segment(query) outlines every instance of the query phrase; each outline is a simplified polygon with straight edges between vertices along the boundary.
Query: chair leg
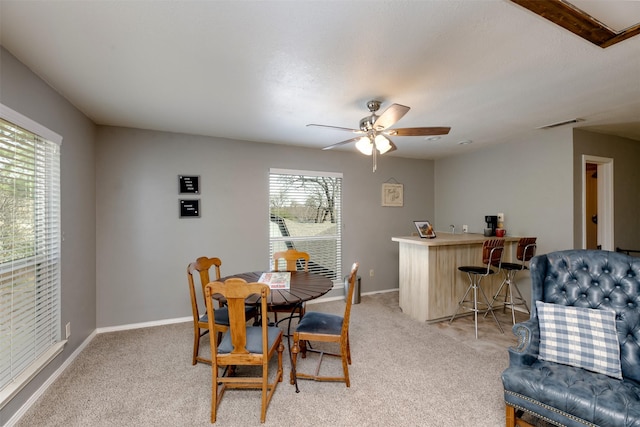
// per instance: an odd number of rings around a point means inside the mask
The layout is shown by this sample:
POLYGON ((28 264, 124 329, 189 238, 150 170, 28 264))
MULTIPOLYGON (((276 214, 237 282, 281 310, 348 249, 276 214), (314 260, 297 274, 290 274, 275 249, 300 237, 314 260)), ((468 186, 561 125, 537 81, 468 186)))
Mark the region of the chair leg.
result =
POLYGON ((484 291, 478 282, 478 286, 480 290, 480 292, 484 299, 488 307, 488 309, 491 313, 500 331, 504 334, 504 331, 501 325, 494 312, 491 304, 490 304, 488 299, 484 291))
POLYGON ((505 417, 506 419, 505 427, 515 427, 515 418, 516 420, 515 413, 515 408, 509 405, 505 405, 506 409, 505 417))
POLYGON ((490 311, 500 331, 504 334, 504 331, 494 312, 492 307, 481 285, 483 276, 481 276, 468 272, 467 273, 470 283, 463 297, 460 301, 455 312, 450 319, 449 324, 454 320, 461 308, 466 308, 474 312, 474 319, 475 337, 478 338, 478 315, 480 311, 479 304, 484 304, 488 307, 485 315, 490 311), (467 298, 471 292, 473 295, 471 301, 467 301, 467 298), (469 302, 474 305, 471 307, 465 307, 464 304, 469 302), (482 296, 484 303, 478 300, 479 296, 482 296))
POLYGON ((218 379, 217 381, 218 373, 218 369, 217 365, 213 364, 212 369, 212 386, 211 409, 211 423, 215 423, 217 414, 218 396, 218 379))
POLYGON ((521 292, 520 292, 515 279, 516 275, 519 270, 503 270, 505 277, 500 287, 494 296, 492 302, 492 306, 498 299, 503 288, 505 289, 503 311, 504 313, 508 305, 511 308, 512 322, 515 326, 516 321, 515 316, 515 311, 514 307, 517 305, 524 305, 526 310, 530 315, 530 310, 526 301, 522 296, 521 292), (514 297, 514 290, 516 295, 514 297))
POLYGON ((471 290, 473 285, 471 284, 470 284, 467 289, 463 297, 458 304, 457 308, 453 315, 452 316, 449 321, 449 323, 452 323, 458 313, 460 309, 463 305, 468 295, 471 290))
POLYGON ((350 381, 349 374, 348 365, 350 362, 348 360, 348 341, 344 340, 341 343, 341 358, 342 362, 344 379, 346 386, 346 387, 350 387, 350 381))
POLYGON ((266 419, 266 413, 268 401, 267 402, 268 382, 268 369, 263 365, 262 373, 262 377, 261 410, 261 423, 264 423, 266 419))
POLYGON ((529 314, 530 314, 530 310, 526 301, 523 297, 518 287, 516 281, 515 283, 515 279, 513 283, 513 288, 516 292, 517 294, 516 299, 520 300, 529 314))
POLYGON ((281 342, 277 349, 278 355, 278 370, 277 372, 278 382, 282 382, 283 380, 283 364, 284 344, 281 342))
POLYGON ((475 279, 474 281, 473 288, 473 308, 474 314, 475 336, 476 340, 478 337, 478 314, 479 310, 478 305, 478 292, 479 283, 475 283, 475 279))
POLYGON ((506 403, 505 422, 505 427, 535 427, 535 425, 529 423, 520 418, 524 411, 518 410, 511 406, 506 403))
POLYGON ((348 364, 352 364, 351 359, 350 346, 350 342, 348 332, 347 333, 347 339, 346 337, 347 343, 347 356, 348 364))
MULTIPOLYGON (((509 293, 509 288, 508 290, 509 284, 508 278, 506 275, 507 273, 503 270, 505 277, 501 283, 496 293, 495 293, 491 302, 491 306, 493 307, 496 302, 499 298, 501 293, 504 289, 505 294, 504 299, 505 304, 503 306, 503 314, 505 311, 506 307, 506 303, 509 293), (506 289, 505 287, 506 284, 506 289)), ((486 314, 485 312, 485 316, 486 318, 486 314)))
POLYGON ((294 385, 295 381, 295 376, 294 372, 297 372, 296 367, 297 357, 300 350, 299 347, 299 336, 297 332, 294 332, 293 336, 294 342, 293 346, 290 351, 291 353, 291 358, 292 368, 290 374, 290 384, 294 385))
POLYGON ((507 303, 506 302, 508 297, 509 304, 511 309, 512 321, 512 322, 515 326, 516 321, 515 320, 514 299, 513 294, 513 289, 511 281, 509 281, 507 285, 508 286, 507 290, 507 294, 505 297, 505 305, 502 307, 506 307, 507 303))
POLYGON ((194 342, 192 360, 192 365, 196 365, 199 351, 200 335, 200 330, 198 327, 194 327, 194 342))

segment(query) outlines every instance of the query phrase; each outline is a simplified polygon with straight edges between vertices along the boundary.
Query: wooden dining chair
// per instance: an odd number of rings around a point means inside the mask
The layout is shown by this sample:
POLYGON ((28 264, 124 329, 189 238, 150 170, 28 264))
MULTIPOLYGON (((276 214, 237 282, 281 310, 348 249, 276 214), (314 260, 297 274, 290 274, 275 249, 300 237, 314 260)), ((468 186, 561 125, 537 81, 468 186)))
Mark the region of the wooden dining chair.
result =
POLYGON ((351 362, 349 335, 349 323, 355 285, 359 263, 353 263, 348 280, 349 285, 344 314, 343 316, 333 314, 310 311, 303 316, 293 334, 294 345, 291 351, 292 359, 292 368, 290 378, 291 385, 295 383, 296 379, 312 379, 318 381, 338 381, 345 382, 346 386, 350 388, 350 381, 348 367, 351 362), (329 356, 340 357, 342 361, 343 376, 319 376, 322 360, 325 355, 329 356), (300 352, 305 359, 307 351, 320 353, 316 369, 314 374, 297 372, 297 357, 300 352), (307 348, 307 341, 337 343, 341 346, 339 353, 333 353, 307 348))
MULTIPOLYGON (((194 262, 190 263, 187 267, 187 276, 189 287, 193 317, 194 335, 194 340, 192 360, 192 365, 201 362, 211 364, 211 360, 199 356, 200 338, 210 332, 206 311, 206 307, 201 313, 195 286, 194 275, 198 273, 203 289, 206 284, 210 282, 210 276, 209 271, 211 267, 215 267, 216 280, 220 278, 220 272, 221 260, 218 258, 200 257, 194 262)), ((223 319, 216 325, 219 329, 219 333, 227 330, 229 324, 224 325, 223 319)))
POLYGON ((206 285, 205 290, 209 329, 213 330, 217 327, 215 322, 216 316, 213 301, 214 294, 219 294, 225 298, 227 302, 229 321, 229 328, 218 342, 211 340, 212 368, 212 384, 211 423, 216 421, 217 409, 226 390, 235 388, 240 389, 261 389, 261 422, 265 423, 267 407, 283 375, 282 358, 284 347, 282 343, 282 331, 277 327, 269 327, 267 316, 262 316, 260 326, 248 326, 245 308, 245 298, 255 294, 260 296, 261 312, 266 312, 268 296, 270 292, 268 285, 257 283, 249 283, 239 278, 232 278, 223 282, 212 282, 206 285), (261 376, 244 376, 238 375, 237 367, 248 366, 261 366, 261 376), (276 374, 272 382, 269 382, 269 361, 276 352, 278 357, 276 374), (232 373, 227 368, 222 375, 218 374, 218 367, 233 367, 232 373))
MULTIPOLYGON (((199 356, 200 341, 201 337, 209 333, 208 320, 205 306, 200 312, 195 285, 194 276, 197 272, 200 281, 203 295, 206 284, 210 282, 210 270, 214 266, 215 276, 215 280, 219 280, 221 276, 220 274, 221 260, 216 257, 198 257, 195 262, 190 263, 187 268, 187 276, 189 287, 191 301, 194 331, 194 340, 192 360, 192 365, 196 365, 197 361, 210 364, 212 360, 199 356)), ((227 330, 229 322, 227 309, 218 304, 218 309, 216 312, 216 330, 219 335, 227 330)), ((247 306, 247 313, 250 318, 257 318, 257 309, 251 306, 247 306)))
POLYGON ((280 267, 279 260, 284 259, 286 263, 286 271, 296 271, 301 270, 309 272, 308 265, 310 257, 307 252, 300 251, 293 249, 287 249, 289 250, 276 252, 273 255, 274 267, 274 271, 280 271, 280 267))
MULTIPOLYGON (((286 271, 299 271, 299 270, 307 272, 309 271, 309 263, 310 257, 307 252, 300 251, 293 249, 287 249, 289 250, 276 252, 273 255, 274 267, 274 271, 280 271, 281 265, 280 260, 284 259, 286 264, 286 271)), ((271 306, 268 310, 274 314, 274 321, 278 323, 277 313, 285 313, 289 315, 293 315, 292 311, 296 307, 287 305, 285 306, 271 306)), ((304 315, 305 309, 304 304, 301 304, 299 309, 300 311, 300 317, 304 315)))

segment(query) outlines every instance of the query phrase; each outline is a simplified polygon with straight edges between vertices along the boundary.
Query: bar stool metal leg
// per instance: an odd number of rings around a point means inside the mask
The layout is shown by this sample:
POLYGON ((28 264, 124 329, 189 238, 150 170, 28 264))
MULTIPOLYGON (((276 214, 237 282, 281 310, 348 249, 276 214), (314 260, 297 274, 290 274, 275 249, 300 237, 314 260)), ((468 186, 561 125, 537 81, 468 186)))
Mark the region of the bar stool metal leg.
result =
POLYGON ((505 333, 493 310, 492 304, 490 304, 485 292, 484 291, 481 286, 481 282, 484 275, 477 274, 470 272, 466 272, 469 279, 470 284, 463 297, 459 303, 455 313, 451 316, 449 323, 452 323, 461 308, 465 308, 471 311, 473 311, 474 315, 475 337, 478 338, 478 314, 485 310, 480 309, 479 304, 486 306, 485 316, 490 311, 501 333, 505 333), (470 292, 472 292, 473 296, 471 300, 466 300, 470 292), (478 300, 479 292, 484 301, 484 302, 478 300), (465 306, 465 303, 472 303, 471 307, 465 306))
POLYGON ((504 279, 494 296, 490 305, 495 306, 496 302, 502 301, 503 305, 503 312, 505 312, 507 306, 511 308, 512 321, 514 325, 516 323, 514 306, 523 305, 529 315, 530 314, 530 310, 526 301, 523 297, 517 285, 515 278, 517 274, 521 269, 513 269, 507 268, 503 265, 502 270, 504 274, 504 279), (504 288, 504 296, 500 295, 504 288), (514 290, 516 294, 514 297, 514 290))

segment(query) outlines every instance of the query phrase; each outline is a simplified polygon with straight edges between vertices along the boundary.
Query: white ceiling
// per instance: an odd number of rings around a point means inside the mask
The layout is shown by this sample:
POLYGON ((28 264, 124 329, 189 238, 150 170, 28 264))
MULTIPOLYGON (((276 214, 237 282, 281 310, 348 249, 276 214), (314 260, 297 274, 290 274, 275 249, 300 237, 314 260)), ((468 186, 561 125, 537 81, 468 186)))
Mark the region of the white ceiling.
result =
MULTIPOLYGON (((412 110, 393 127, 451 126, 451 133, 434 142, 421 137, 394 137, 398 150, 390 155, 432 159, 507 141, 542 126, 575 118, 585 119, 575 125, 640 140, 640 35, 603 49, 507 0, 339 1, 232 1, 0 0, 0 43, 96 123, 318 148, 352 137, 347 132, 305 127, 311 122, 357 129, 360 118, 367 116, 366 101, 376 98, 384 101, 381 111, 393 102, 410 106, 412 110), (473 145, 458 145, 462 140, 473 140, 473 145)), ((640 2, 607 0, 607 9, 635 23, 640 22, 640 2)), ((576 0, 584 8, 601 6, 602 1, 576 0)), ((351 143, 340 150, 356 150, 351 143)))

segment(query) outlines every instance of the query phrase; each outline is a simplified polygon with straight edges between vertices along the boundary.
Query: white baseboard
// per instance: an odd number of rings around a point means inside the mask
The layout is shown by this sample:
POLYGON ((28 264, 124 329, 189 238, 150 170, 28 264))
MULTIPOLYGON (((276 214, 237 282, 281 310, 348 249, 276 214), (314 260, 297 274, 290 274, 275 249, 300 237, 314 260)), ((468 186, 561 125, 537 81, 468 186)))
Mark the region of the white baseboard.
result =
POLYGON ((144 328, 166 325, 180 323, 189 322, 193 322, 193 317, 191 316, 178 318, 168 319, 130 324, 114 326, 97 328, 96 331, 98 334, 112 332, 144 328))
MULTIPOLYGON (((320 303, 340 300, 344 300, 344 295, 338 295, 340 296, 327 297, 323 297, 313 300, 305 302, 308 305, 320 303)), ((360 295, 362 296, 378 294, 384 293, 395 292, 399 292, 399 288, 391 288, 393 289, 382 290, 363 293, 360 295)))

